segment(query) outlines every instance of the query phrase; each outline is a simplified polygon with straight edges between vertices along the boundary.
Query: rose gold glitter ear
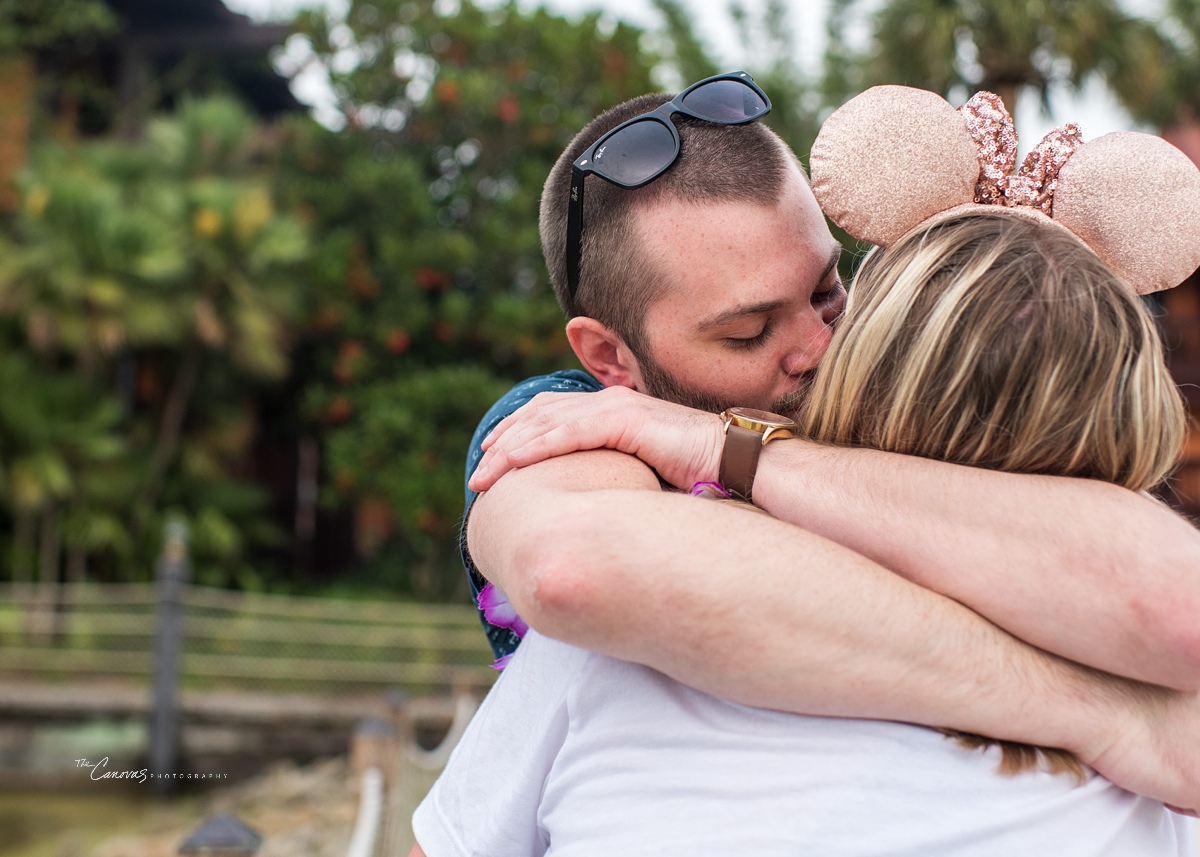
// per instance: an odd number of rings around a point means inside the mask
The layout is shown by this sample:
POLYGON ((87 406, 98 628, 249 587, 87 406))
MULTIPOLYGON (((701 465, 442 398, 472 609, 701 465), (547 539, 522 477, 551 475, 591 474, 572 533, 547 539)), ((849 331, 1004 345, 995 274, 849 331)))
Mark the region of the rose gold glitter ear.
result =
POLYGON ((871 88, 847 102, 825 121, 810 153, 811 184, 814 193, 825 214, 855 238, 887 247, 915 225, 949 207, 972 202, 980 171, 975 147, 964 126, 962 116, 938 94, 914 88, 890 85, 871 88))
POLYGON ((982 91, 977 93, 957 111, 962 115, 967 129, 978 150, 980 174, 976 187, 974 201, 983 204, 1002 203, 1004 196, 1003 186, 1015 168, 1018 148, 1018 140, 1013 121, 999 96, 990 92, 982 91))
POLYGON ((1049 217, 1053 217, 1053 198, 1058 186, 1059 173, 1068 160, 1083 144, 1082 132, 1076 124, 1069 123, 1049 133, 1025 158, 1018 175, 1008 177, 1003 185, 1004 205, 1026 205, 1034 207, 1049 217))
POLYGON ((1116 132, 1085 143, 1062 168, 1054 198, 1054 220, 1080 238, 1124 280, 1140 294, 1171 288, 1181 283, 1200 266, 1200 170, 1183 153, 1159 137, 1137 132, 1116 132))

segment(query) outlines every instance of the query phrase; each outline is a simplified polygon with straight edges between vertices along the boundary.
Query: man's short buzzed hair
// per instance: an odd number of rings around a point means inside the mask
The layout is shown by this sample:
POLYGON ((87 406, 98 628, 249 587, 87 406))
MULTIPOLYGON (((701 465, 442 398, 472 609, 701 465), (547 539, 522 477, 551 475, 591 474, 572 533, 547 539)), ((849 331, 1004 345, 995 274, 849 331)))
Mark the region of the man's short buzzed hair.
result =
MULTIPOLYGON (((665 199, 689 203, 749 202, 772 206, 778 203, 792 153, 781 139, 759 121, 737 126, 709 123, 678 114, 672 117, 681 137, 681 154, 666 172, 640 189, 622 189, 593 174, 587 177, 581 270, 577 293, 573 301, 567 287, 565 254, 567 217, 572 163, 602 135, 623 122, 661 106, 674 96, 667 94, 650 94, 625 102, 594 119, 575 138, 557 160, 545 184, 541 200, 539 223, 543 252, 558 301, 568 317, 584 315, 596 319, 620 336, 639 359, 646 359, 643 320, 647 309, 663 288, 658 267, 643 255, 641 238, 634 234, 633 211, 665 199)), ((737 230, 738 224, 728 224, 729 230, 737 230)))

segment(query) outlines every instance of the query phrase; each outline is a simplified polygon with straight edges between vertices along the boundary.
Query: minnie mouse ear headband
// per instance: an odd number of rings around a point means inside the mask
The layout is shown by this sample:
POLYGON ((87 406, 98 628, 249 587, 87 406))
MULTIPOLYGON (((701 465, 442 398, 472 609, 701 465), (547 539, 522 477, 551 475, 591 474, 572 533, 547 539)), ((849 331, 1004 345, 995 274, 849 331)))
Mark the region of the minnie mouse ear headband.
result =
POLYGON ((1157 136, 1133 132, 1112 133, 1084 144, 1079 128, 1071 123, 1048 134, 1028 156, 1015 174, 1017 138, 1011 117, 998 96, 982 91, 957 110, 933 92, 900 86, 878 86, 852 99, 827 118, 811 150, 810 168, 813 191, 825 214, 854 237, 886 248, 914 230, 960 214, 1002 212, 1064 227, 1093 251, 1140 295, 1174 287, 1200 267, 1200 170, 1183 153, 1157 136))

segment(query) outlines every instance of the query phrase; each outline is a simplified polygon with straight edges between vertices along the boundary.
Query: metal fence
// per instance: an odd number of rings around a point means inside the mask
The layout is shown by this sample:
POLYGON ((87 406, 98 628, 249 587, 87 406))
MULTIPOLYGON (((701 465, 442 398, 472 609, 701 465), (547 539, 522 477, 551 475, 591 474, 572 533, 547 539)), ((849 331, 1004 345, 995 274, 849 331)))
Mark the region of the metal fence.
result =
MULTIPOLYGON (((428 693, 454 686, 489 686, 494 679, 490 653, 476 613, 470 606, 357 601, 234 592, 186 585, 181 589, 182 612, 180 686, 191 689, 248 689, 290 692, 334 693, 401 688, 411 693, 428 693)), ((2 584, 0 588, 0 676, 48 681, 115 678, 147 681, 155 668, 155 643, 160 621, 159 591, 154 584, 108 585, 91 584, 46 586, 2 584)))

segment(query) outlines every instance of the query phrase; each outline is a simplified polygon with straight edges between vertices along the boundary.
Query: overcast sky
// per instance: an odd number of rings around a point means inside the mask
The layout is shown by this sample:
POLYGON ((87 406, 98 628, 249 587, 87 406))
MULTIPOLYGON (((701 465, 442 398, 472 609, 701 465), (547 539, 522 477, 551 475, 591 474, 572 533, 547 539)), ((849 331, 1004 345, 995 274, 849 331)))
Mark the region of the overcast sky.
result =
MULTIPOLYGON (((1035 98, 1023 98, 1015 120, 1024 152, 1050 130, 1063 122, 1074 121, 1081 126, 1087 140, 1112 131, 1132 129, 1136 127, 1101 84, 1095 83, 1079 95, 1066 91, 1053 94, 1053 116, 1043 116, 1035 98)), ((692 9, 697 33, 714 57, 730 68, 741 67, 746 59, 735 39, 725 3, 711 0, 684 0, 685 6, 692 9)), ((789 0, 789 14, 796 33, 796 44, 809 61, 800 65, 807 71, 816 73, 823 41, 823 20, 827 0, 789 0)), ((541 4, 568 16, 580 15, 589 10, 602 9, 608 15, 650 29, 660 26, 660 19, 646 0, 542 0, 541 4)), ((227 7, 261 20, 286 19, 298 8, 324 4, 337 4, 340 0, 225 0, 227 7)), ((310 78, 293 87, 298 97, 307 102, 321 101, 320 82, 310 78)), ((1143 14, 1152 13, 1162 0, 1126 0, 1126 7, 1143 14)), ((530 0, 521 0, 521 7, 540 5, 530 0)), ((755 0, 745 0, 751 9, 762 5, 755 0)))

